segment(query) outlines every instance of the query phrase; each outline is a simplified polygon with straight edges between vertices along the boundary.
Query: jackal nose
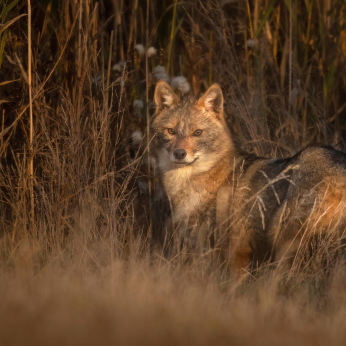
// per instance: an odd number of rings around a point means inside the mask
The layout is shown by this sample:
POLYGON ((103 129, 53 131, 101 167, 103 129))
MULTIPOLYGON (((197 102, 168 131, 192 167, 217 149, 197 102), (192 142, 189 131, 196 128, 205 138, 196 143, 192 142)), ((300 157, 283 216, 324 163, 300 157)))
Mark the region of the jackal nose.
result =
POLYGON ((183 149, 177 149, 175 150, 174 150, 173 154, 175 158, 175 159, 180 160, 184 159, 185 158, 187 154, 185 150, 183 149))

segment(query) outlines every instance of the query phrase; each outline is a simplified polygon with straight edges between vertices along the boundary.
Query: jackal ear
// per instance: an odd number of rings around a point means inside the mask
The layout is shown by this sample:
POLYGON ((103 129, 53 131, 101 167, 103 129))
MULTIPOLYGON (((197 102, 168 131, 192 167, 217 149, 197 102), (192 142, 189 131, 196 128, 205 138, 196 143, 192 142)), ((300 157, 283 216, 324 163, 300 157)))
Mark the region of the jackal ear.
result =
POLYGON ((222 91, 219 85, 217 84, 213 84, 205 93, 197 102, 197 107, 203 109, 208 112, 212 112, 214 113, 219 117, 221 117, 223 113, 223 96, 222 91))
POLYGON ((158 109, 162 109, 164 106, 169 107, 173 106, 173 105, 178 103, 179 99, 177 95, 174 92, 168 83, 162 80, 160 80, 157 84, 155 90, 154 99, 155 103, 158 108, 158 109))

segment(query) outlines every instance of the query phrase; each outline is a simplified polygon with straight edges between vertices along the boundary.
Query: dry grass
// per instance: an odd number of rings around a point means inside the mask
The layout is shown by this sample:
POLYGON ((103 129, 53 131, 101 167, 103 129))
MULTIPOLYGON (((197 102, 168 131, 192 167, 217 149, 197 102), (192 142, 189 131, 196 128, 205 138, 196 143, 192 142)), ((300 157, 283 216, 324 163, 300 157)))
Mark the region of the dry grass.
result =
POLYGON ((186 253, 167 258, 157 243, 158 226, 156 208, 148 208, 150 201, 155 205, 158 192, 154 185, 147 191, 146 146, 142 146, 139 154, 129 141, 130 132, 139 127, 144 134, 147 127, 146 99, 150 113, 156 65, 166 66, 170 77, 184 75, 195 94, 201 93, 213 82, 221 83, 225 96, 229 124, 246 149, 261 155, 283 156, 293 153, 309 142, 316 141, 344 149, 345 119, 346 7, 344 1, 224 1, 222 6, 211 1, 165 2, 150 0, 148 12, 145 0, 96 2, 81 0, 32 4, 32 72, 28 66, 27 3, 16 1, 0 5, 0 138, 0 297, 0 342, 5 345, 174 344, 344 345, 346 341, 344 322, 346 312, 344 288, 346 283, 345 265, 325 260, 324 245, 309 262, 282 273, 265 266, 245 282, 239 283, 213 263, 213 251, 186 259, 186 253), (146 43, 157 48, 157 54, 147 60, 136 45, 146 43), (31 81, 33 121, 30 125, 29 85, 31 81), (144 100, 144 108, 134 107, 133 100, 144 100), (34 209, 32 205, 31 167, 33 167, 34 209))
POLYGON ((85 236, 77 235, 70 238, 64 250, 51 252, 44 265, 37 267, 38 259, 47 249, 42 249, 44 241, 21 241, 8 256, 1 269, 1 280, 0 289, 2 300, 0 315, 0 338, 2 343, 8 345, 43 345, 146 344, 186 344, 207 345, 211 344, 302 345, 343 345, 346 340, 344 325, 345 313, 344 290, 345 276, 344 267, 336 274, 337 282, 331 280, 330 288, 316 299, 316 287, 306 281, 310 279, 306 276, 292 298, 279 290, 280 277, 270 272, 243 288, 236 288, 234 282, 218 280, 215 274, 206 272, 202 266, 195 264, 188 266, 158 258, 153 259, 145 256, 136 259, 136 249, 126 261, 117 254, 117 242, 110 239, 101 239, 86 243, 85 236))

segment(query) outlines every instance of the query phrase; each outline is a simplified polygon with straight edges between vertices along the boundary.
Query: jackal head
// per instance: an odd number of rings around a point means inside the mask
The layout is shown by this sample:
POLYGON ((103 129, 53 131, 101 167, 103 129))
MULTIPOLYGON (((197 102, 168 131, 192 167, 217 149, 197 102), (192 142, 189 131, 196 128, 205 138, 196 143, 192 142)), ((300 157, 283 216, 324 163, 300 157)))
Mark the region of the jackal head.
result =
POLYGON ((164 172, 188 167, 197 173, 208 171, 216 162, 233 148, 231 137, 224 118, 223 111, 223 95, 220 87, 216 84, 212 85, 201 98, 197 100, 193 97, 180 103, 180 99, 166 82, 161 80, 156 85, 154 100, 157 107, 151 123, 151 129, 154 136, 153 140, 154 148, 157 157, 159 169, 164 172))

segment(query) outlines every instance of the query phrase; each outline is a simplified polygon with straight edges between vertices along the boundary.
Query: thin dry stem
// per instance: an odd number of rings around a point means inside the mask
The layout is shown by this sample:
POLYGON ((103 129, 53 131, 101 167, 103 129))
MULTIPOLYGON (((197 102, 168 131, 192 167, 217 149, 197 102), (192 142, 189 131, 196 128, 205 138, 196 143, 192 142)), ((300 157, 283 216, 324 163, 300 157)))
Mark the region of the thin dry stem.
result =
POLYGON ((31 212, 31 231, 34 232, 35 230, 35 209, 34 188, 34 156, 33 143, 34 127, 33 123, 32 90, 32 81, 31 68, 32 64, 31 59, 32 56, 31 51, 31 5, 30 0, 28 0, 28 76, 29 98, 29 103, 30 123, 29 128, 30 126, 30 131, 29 154, 29 184, 31 212))

